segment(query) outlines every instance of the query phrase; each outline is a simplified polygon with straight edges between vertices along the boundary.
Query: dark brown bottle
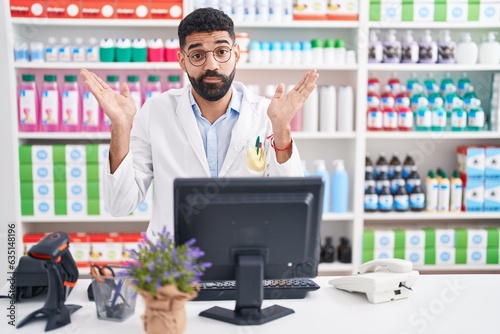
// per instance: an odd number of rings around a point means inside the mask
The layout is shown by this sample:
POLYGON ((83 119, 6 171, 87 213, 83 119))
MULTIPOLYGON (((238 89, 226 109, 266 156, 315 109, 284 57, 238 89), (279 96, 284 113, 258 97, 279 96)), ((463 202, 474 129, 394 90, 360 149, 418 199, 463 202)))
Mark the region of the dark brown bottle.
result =
POLYGON ((321 248, 320 261, 323 262, 330 263, 334 262, 335 256, 335 248, 333 245, 333 238, 331 237, 326 237, 325 239, 325 243, 321 248))
POLYGON ((339 262, 344 263, 351 263, 352 259, 352 249, 350 245, 349 244, 349 240, 345 237, 341 237, 340 240, 340 244, 337 249, 338 258, 339 262))

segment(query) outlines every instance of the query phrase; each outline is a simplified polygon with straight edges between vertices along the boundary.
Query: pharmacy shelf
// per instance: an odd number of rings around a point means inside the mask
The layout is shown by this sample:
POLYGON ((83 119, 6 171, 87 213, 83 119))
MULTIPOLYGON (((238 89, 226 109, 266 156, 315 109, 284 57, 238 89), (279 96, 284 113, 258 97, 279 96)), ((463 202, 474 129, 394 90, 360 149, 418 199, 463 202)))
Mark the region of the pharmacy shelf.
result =
POLYGON ((353 267, 351 263, 346 263, 335 262, 331 263, 320 263, 318 269, 318 276, 329 276, 337 274, 342 274, 351 273, 353 269, 353 267))
MULTIPOLYGON (((109 26, 122 27, 173 27, 177 28, 180 20, 165 20, 143 19, 66 19, 44 18, 11 18, 12 24, 17 25, 50 26, 75 26, 79 27, 84 26, 111 27, 109 26)), ((235 21, 234 23, 236 28, 276 28, 285 29, 320 28, 324 29, 339 28, 359 28, 359 21, 335 21, 331 20, 316 21, 318 20, 308 21, 302 21, 250 22, 241 22, 235 21)))
POLYGON ((335 222, 336 221, 350 221, 354 219, 354 213, 350 212, 346 213, 324 213, 322 217, 322 221, 324 222, 329 221, 335 222))
POLYGON ((438 213, 416 212, 394 212, 384 213, 379 212, 375 213, 364 213, 363 218, 365 222, 370 221, 395 221, 400 222, 410 220, 420 220, 424 221, 431 220, 500 220, 500 212, 446 212, 438 213))
POLYGON ((359 67, 357 64, 330 65, 316 64, 293 64, 287 65, 265 64, 258 64, 242 63, 238 63, 237 67, 239 71, 240 70, 273 70, 280 71, 287 70, 285 71, 300 70, 300 71, 314 69, 320 70, 337 71, 357 71, 359 67))
POLYGON ((72 69, 79 70, 83 68, 96 70, 100 69, 105 70, 181 70, 177 62, 15 62, 15 69, 72 69))
MULTIPOLYGON (((74 69, 79 70, 82 68, 97 70, 157 70, 181 70, 177 62, 82 62, 15 62, 15 69, 74 69)), ((298 64, 292 65, 260 64, 238 63, 238 70, 270 70, 283 71, 298 70, 302 71, 314 68, 318 70, 339 71, 358 71, 358 64, 332 65, 312 65, 298 64)))
POLYGON ((18 132, 18 139, 33 140, 89 140, 93 141, 98 140, 109 140, 111 135, 109 132, 18 132))
POLYGON ((422 272, 432 273, 433 272, 457 272, 461 273, 470 272, 476 272, 491 271, 500 272, 500 265, 492 264, 477 265, 471 264, 463 265, 457 264, 459 265, 414 265, 412 269, 422 272))
POLYGON ((365 135, 367 139, 378 139, 383 140, 398 139, 427 139, 444 140, 448 139, 452 140, 457 139, 500 139, 500 132, 484 131, 479 132, 471 131, 454 132, 448 131, 428 131, 424 132, 416 131, 386 131, 372 132, 368 131, 365 135))
POLYGON ((267 22, 239 22, 235 21, 235 25, 238 29, 243 28, 269 28, 288 29, 292 28, 294 29, 311 28, 318 29, 347 28, 353 28, 357 29, 359 26, 359 21, 348 21, 320 20, 314 20, 310 21, 304 20, 295 20, 297 21, 267 22))
POLYGON ((150 221, 150 217, 145 217, 131 216, 121 217, 99 216, 84 216, 80 217, 76 216, 68 216, 48 217, 44 217, 22 216, 20 220, 24 223, 76 223, 103 223, 130 222, 146 222, 150 221))
POLYGON ((371 29, 462 29, 467 30, 476 29, 498 29, 500 22, 382 22, 376 21, 378 22, 368 22, 368 27, 371 29))
POLYGON ((354 132, 305 132, 300 131, 296 132, 292 132, 292 137, 295 139, 308 139, 312 140, 321 139, 355 139, 356 137, 356 133, 354 132))
POLYGON ((88 27, 94 26, 99 27, 135 27, 170 27, 177 28, 181 20, 174 20, 160 19, 162 20, 146 19, 143 20, 139 19, 67 19, 45 18, 11 18, 11 23, 14 25, 19 25, 39 27, 52 26, 65 26, 88 27))
POLYGON ((383 63, 379 64, 367 64, 367 71, 394 71, 401 72, 405 71, 418 72, 431 72, 438 71, 436 72, 457 71, 471 71, 475 72, 480 71, 500 71, 500 64, 473 64, 469 65, 457 64, 425 64, 415 63, 417 64, 389 63, 383 63))

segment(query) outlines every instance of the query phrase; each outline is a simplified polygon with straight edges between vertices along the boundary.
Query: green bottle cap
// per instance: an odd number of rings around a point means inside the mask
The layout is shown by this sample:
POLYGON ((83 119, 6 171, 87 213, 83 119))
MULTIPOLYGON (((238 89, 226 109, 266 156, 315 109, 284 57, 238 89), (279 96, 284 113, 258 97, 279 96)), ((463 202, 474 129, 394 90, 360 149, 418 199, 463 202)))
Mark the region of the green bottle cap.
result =
POLYGON ((32 82, 35 81, 35 75, 33 74, 23 74, 22 77, 22 81, 28 82, 32 82))
POLYGON ((334 41, 336 42, 335 43, 334 47, 337 48, 345 48, 345 43, 343 39, 338 39, 334 41))
POLYGON ((119 82, 119 76, 117 75, 108 75, 107 77, 107 81, 110 82, 119 82))
POLYGON ((47 82, 56 82, 57 80, 57 76, 55 75, 44 75, 44 81, 47 82))
POLYGON ((429 169, 428 176, 428 177, 432 179, 435 178, 435 174, 434 171, 430 170, 429 169))
POLYGON ((138 82, 139 80, 139 76, 135 75, 131 75, 127 76, 127 81, 130 82, 138 82))
POLYGON ((77 82, 77 76, 75 75, 65 75, 64 80, 66 82, 77 82))
POLYGON ((313 48, 322 48, 323 44, 322 40, 320 39, 313 39, 311 42, 312 49, 313 48))
POLYGON ((453 178, 460 178, 460 175, 458 171, 456 170, 454 170, 453 174, 453 178))
POLYGON ((159 82, 160 80, 160 76, 156 75, 151 75, 149 76, 148 77, 148 82, 159 82))
POLYGON ((447 176, 446 172, 443 171, 441 176, 443 179, 447 178, 447 176))
POLYGON ((168 77, 168 81, 171 82, 180 82, 180 76, 178 75, 169 75, 168 77))
POLYGON ((324 48, 334 48, 335 43, 333 39, 329 38, 325 40, 324 44, 324 48))

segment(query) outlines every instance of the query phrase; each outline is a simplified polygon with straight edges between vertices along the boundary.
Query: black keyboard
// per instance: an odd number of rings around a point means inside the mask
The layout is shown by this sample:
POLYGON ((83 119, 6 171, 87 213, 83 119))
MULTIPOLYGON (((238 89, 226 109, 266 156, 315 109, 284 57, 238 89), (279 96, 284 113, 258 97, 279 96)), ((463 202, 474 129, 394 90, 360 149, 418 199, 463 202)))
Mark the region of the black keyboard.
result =
MULTIPOLYGON (((264 299, 303 299, 309 291, 314 291, 320 288, 312 279, 296 278, 294 279, 285 279, 265 280, 263 281, 264 293, 264 299)), ((225 300, 236 300, 236 281, 205 281, 200 283, 200 290, 197 297, 193 300, 198 301, 225 300)))

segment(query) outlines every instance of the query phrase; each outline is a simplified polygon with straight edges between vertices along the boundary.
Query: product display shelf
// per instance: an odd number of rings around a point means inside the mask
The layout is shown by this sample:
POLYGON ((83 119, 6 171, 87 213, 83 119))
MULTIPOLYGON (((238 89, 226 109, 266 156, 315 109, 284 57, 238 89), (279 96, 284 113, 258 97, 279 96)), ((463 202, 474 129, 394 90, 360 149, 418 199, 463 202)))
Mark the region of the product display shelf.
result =
POLYGON ((428 131, 424 132, 416 131, 368 131, 365 135, 367 139, 388 140, 393 139, 429 139, 444 140, 448 139, 452 140, 459 139, 500 139, 500 132, 494 131, 481 131, 483 132, 469 131, 456 132, 448 131, 428 131))
POLYGON ((300 139, 298 140, 305 139, 309 140, 320 139, 355 139, 356 137, 356 133, 354 132, 307 132, 297 131, 292 133, 294 139, 300 139))
POLYGON ((430 274, 449 273, 497 273, 500 269, 500 265, 489 264, 481 265, 472 265, 456 264, 454 265, 414 265, 413 269, 425 274, 426 273, 430 274))
POLYGON ((391 221, 414 220, 424 221, 433 220, 500 220, 500 212, 438 212, 434 213, 426 212, 391 212, 389 213, 364 213, 363 215, 365 222, 376 221, 391 221))
POLYGON ((19 132, 18 139, 31 140, 93 140, 110 140, 110 132, 19 132))
POLYGON ((175 62, 105 62, 47 62, 37 63, 25 62, 15 62, 15 69, 34 69, 38 70, 45 69, 72 69, 79 70, 83 68, 94 70, 98 69, 103 70, 179 70, 179 64, 175 62))
POLYGON ((320 263, 319 266, 318 271, 321 275, 326 276, 335 275, 333 276, 342 275, 347 275, 352 273, 353 269, 353 265, 348 263, 332 262, 334 263, 320 263))
POLYGON ((16 18, 10 18, 12 25, 18 25, 38 27, 51 26, 65 26, 88 27, 132 27, 177 27, 180 21, 181 20, 166 20, 146 19, 142 20, 126 19, 68 19, 46 18, 22 18, 14 17, 16 18))
POLYGON ((150 217, 142 216, 130 216, 115 218, 117 217, 105 216, 66 216, 44 217, 39 217, 23 216, 22 218, 23 222, 28 223, 88 223, 92 223, 131 222, 148 222, 150 219, 150 217))
MULTIPOLYGON (((454 29, 461 31, 473 29, 479 31, 498 30, 499 25, 480 23, 409 22, 397 23, 369 22, 368 2, 360 1, 360 20, 353 21, 235 22, 236 32, 247 31, 258 40, 265 38, 284 40, 294 35, 296 39, 321 38, 341 36, 345 38, 348 48, 356 51, 357 64, 337 66, 310 65, 286 66, 238 64, 238 75, 242 75, 244 82, 253 84, 278 83, 289 71, 294 79, 302 71, 316 67, 320 72, 319 84, 341 84, 346 82, 354 87, 355 131, 351 133, 318 133, 294 132, 293 137, 306 150, 300 154, 313 158, 325 156, 346 159, 350 175, 349 196, 351 212, 344 214, 324 214, 323 225, 333 230, 335 237, 346 235, 351 241, 353 262, 349 264, 321 264, 319 268, 320 275, 332 273, 355 273, 357 268, 361 264, 362 236, 365 227, 387 220, 397 226, 405 226, 416 221, 441 221, 441 215, 421 213, 396 214, 368 214, 363 212, 364 159, 366 150, 376 152, 371 148, 376 145, 387 147, 387 152, 392 151, 391 145, 408 146, 415 145, 412 140, 398 139, 454 139, 464 145, 475 139, 492 144, 500 144, 500 135, 492 132, 460 133, 381 132, 377 133, 366 131, 366 86, 369 71, 382 76, 400 72, 417 72, 423 76, 427 72, 477 72, 481 74, 500 71, 500 65, 481 65, 368 64, 367 55, 369 29, 454 29), (256 80, 248 80, 254 73, 256 80)), ((37 29, 43 38, 60 30, 60 36, 76 37, 81 26, 87 35, 99 28, 100 37, 106 37, 109 32, 117 37, 123 33, 132 35, 138 32, 152 33, 166 37, 175 35, 179 20, 95 20, 29 19, 10 18, 7 2, 0 9, 0 16, 5 23, 7 40, 0 46, 12 51, 15 32, 37 29)), ((9 90, 0 92, 1 101, 10 101, 10 128, 17 128, 17 108, 15 96, 16 84, 16 71, 52 69, 78 69, 82 67, 99 70, 169 70, 178 69, 178 63, 58 63, 46 64, 15 63, 11 52, 0 56, 1 63, 8 63, 7 76, 10 82, 9 90)), ((14 147, 7 147, 8 156, 6 161, 12 161, 12 169, 3 167, 0 171, 13 171, 17 178, 7 189, 19 199, 17 144, 26 140, 35 143, 39 141, 67 141, 84 139, 109 140, 109 133, 19 133, 15 130, 11 139, 2 143, 2 148, 14 139, 14 147)), ((19 236, 25 231, 29 232, 48 227, 65 228, 75 222, 82 222, 80 218, 66 217, 56 220, 41 220, 19 216, 20 208, 18 204, 4 207, 10 217, 17 223, 19 236)), ((470 216, 466 213, 454 213, 443 216, 442 221, 457 222, 478 219, 494 225, 500 221, 500 214, 478 213, 470 216)), ((80 225, 90 228, 103 222, 101 229, 109 228, 114 231, 122 226, 117 225, 114 218, 96 218, 80 225)), ((477 267, 458 265, 444 268, 437 267, 436 271, 447 269, 459 272, 469 272, 477 267)), ((128 225, 148 225, 136 217, 126 217, 117 219, 128 225)), ((190 8, 190 0, 185 0, 183 8, 190 8)), ((499 266, 489 266, 484 270, 494 268, 500 272, 499 266)), ((449 141, 447 148, 455 145, 454 141, 449 141)))
POLYGON ((470 65, 462 64, 422 64, 418 63, 414 64, 405 64, 399 63, 395 64, 385 63, 381 63, 379 64, 368 64, 367 67, 368 71, 376 72, 377 71, 387 71, 396 72, 400 71, 421 72, 434 72, 432 71, 441 72, 467 72, 471 71, 475 72, 482 71, 500 71, 500 64, 474 64, 470 65))
POLYGON ((433 22, 386 22, 378 21, 374 22, 370 21, 367 26, 371 29, 462 29, 469 30, 492 29, 498 29, 500 25, 500 22, 433 22))

